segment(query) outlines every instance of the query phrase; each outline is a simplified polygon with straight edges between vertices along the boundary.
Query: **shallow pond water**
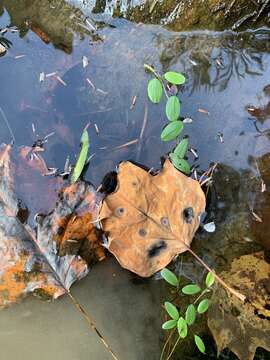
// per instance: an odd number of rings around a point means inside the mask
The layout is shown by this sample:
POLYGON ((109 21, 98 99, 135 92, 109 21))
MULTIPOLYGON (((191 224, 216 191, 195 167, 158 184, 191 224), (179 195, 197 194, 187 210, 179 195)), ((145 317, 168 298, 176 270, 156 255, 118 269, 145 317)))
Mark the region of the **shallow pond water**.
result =
MULTIPOLYGON (((113 170, 121 160, 130 159, 151 168, 160 168, 160 160, 173 145, 160 142, 160 132, 166 121, 162 109, 164 105, 154 106, 147 101, 146 90, 149 75, 144 72, 143 63, 153 64, 160 72, 170 69, 185 73, 188 80, 181 92, 182 116, 192 118, 193 122, 185 125, 185 133, 189 135, 191 145, 199 153, 199 158, 189 155, 190 161, 202 169, 207 169, 211 161, 220 163, 215 178, 215 196, 211 203, 209 212, 218 228, 215 234, 198 233, 194 241, 194 247, 205 261, 219 271, 227 268, 233 258, 260 248, 256 240, 263 242, 262 232, 250 219, 250 207, 263 211, 264 194, 260 194, 260 173, 267 173, 269 166, 269 127, 270 31, 266 29, 236 34, 229 32, 219 33, 207 32, 173 33, 156 26, 135 25, 124 20, 95 16, 86 17, 84 13, 63 2, 43 1, 2 1, 0 5, 0 28, 11 27, 1 36, 12 43, 9 50, 0 60, 0 106, 12 131, 0 115, 0 142, 10 142, 14 136, 15 146, 32 145, 37 139, 53 133, 45 147, 44 158, 48 166, 63 169, 68 155, 74 164, 83 127, 89 122, 91 163, 85 177, 97 187, 106 173, 113 170), (143 137, 139 140, 145 112, 149 112, 143 137), (84 55, 90 63, 84 69, 82 60, 84 55), (40 73, 45 73, 45 81, 40 81, 40 73), (130 108, 135 95, 137 99, 133 109, 130 108)), ((161 305, 167 295, 164 283, 153 279, 141 280, 124 270, 112 258, 95 266, 86 278, 73 286, 72 291, 93 317, 120 359, 158 360, 163 341, 163 335, 160 329, 162 318, 161 305)), ((47 304, 29 296, 19 304, 2 311, 0 315, 0 337, 1 359, 51 359, 106 359, 110 356, 66 298, 47 304)), ((187 278, 199 281, 202 276, 201 267, 188 256, 183 256, 181 270, 187 278)), ((209 358, 216 359, 214 345, 209 341, 209 358)), ((181 359, 199 359, 199 354, 191 354, 181 355, 181 359)), ((232 354, 224 353, 222 359, 235 359, 232 354)), ((266 359, 268 355, 264 353, 257 358, 266 359)), ((265 181, 269 187, 269 173, 265 181)), ((41 205, 34 211, 42 211, 41 205)))

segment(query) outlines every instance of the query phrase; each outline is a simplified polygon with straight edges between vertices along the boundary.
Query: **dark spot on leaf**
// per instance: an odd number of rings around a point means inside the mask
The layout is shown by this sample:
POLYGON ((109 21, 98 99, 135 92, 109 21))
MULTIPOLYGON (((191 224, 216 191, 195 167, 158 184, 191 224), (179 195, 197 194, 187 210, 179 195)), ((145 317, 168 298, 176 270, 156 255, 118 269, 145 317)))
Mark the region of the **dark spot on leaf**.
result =
POLYGON ((115 172, 111 172, 107 174, 106 174, 102 181, 100 192, 103 193, 109 194, 115 191, 117 186, 117 173, 115 172))
POLYGON ((124 214, 125 210, 123 207, 120 207, 116 209, 116 215, 118 216, 122 216, 124 214))
POLYGON ((139 228, 139 234, 141 237, 145 237, 147 233, 145 229, 141 228, 140 230, 139 228))
POLYGON ((64 228, 60 226, 57 230, 57 235, 59 235, 59 236, 63 234, 64 230, 64 228))
POLYGON ((183 215, 184 219, 187 223, 191 223, 193 218, 194 218, 194 211, 192 207, 187 207, 189 208, 185 208, 183 211, 183 215))
POLYGON ((164 240, 160 240, 155 244, 154 244, 147 250, 148 256, 149 258, 157 256, 160 254, 161 250, 163 250, 167 248, 167 245, 165 241, 164 240))
POLYGON ((160 220, 160 222, 163 226, 168 227, 169 225, 169 219, 166 217, 162 217, 160 220))

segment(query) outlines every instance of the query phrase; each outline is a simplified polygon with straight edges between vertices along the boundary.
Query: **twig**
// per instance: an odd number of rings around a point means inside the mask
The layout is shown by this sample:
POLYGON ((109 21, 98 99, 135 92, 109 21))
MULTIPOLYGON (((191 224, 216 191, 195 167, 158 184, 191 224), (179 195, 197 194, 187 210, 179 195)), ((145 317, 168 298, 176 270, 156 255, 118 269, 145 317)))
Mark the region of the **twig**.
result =
POLYGON ((258 19, 261 15, 269 3, 270 0, 265 0, 264 4, 263 4, 258 13, 258 14, 254 20, 253 20, 254 22, 258 20, 258 19))
POLYGON ((225 288, 232 294, 234 295, 243 302, 245 302, 246 298, 246 296, 240 293, 226 284, 207 264, 189 247, 186 244, 186 249, 210 272, 214 275, 215 279, 225 288))
POLYGON ((180 338, 179 336, 173 347, 170 353, 166 359, 167 360, 169 360, 174 352, 174 351, 178 344, 180 340, 180 338))
POLYGON ((136 157, 136 160, 137 162, 140 156, 142 145, 142 140, 145 130, 147 124, 148 116, 148 107, 149 106, 145 105, 145 109, 143 122, 139 138, 138 145, 138 149, 136 157))
POLYGON ((15 137, 10 125, 6 116, 2 108, 0 106, 0 112, 5 123, 9 131, 12 138, 13 142, 15 142, 15 137))
POLYGON ((71 293, 69 289, 67 289, 64 283, 59 275, 56 271, 53 266, 44 254, 39 244, 34 237, 32 231, 28 231, 28 233, 32 239, 33 242, 36 247, 37 251, 41 254, 46 262, 59 285, 63 288, 64 292, 68 295, 72 302, 82 315, 87 322, 91 329, 93 329, 114 360, 119 360, 101 333, 97 328, 94 321, 92 320, 90 316, 71 293))
POLYGON ((162 351, 160 356, 160 360, 162 360, 164 353, 168 343, 169 343, 170 340, 176 329, 175 327, 172 332, 171 330, 171 332, 166 341, 164 345, 163 346, 162 351))

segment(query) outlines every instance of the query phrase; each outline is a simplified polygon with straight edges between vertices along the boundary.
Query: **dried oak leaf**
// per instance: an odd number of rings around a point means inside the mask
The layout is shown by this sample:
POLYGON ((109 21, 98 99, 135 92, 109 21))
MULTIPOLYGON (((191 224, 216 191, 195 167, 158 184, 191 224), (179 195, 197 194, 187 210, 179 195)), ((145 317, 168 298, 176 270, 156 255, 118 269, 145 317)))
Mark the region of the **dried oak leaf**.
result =
MULTIPOLYGON (((16 168, 11 160, 11 155, 12 149, 10 145, 1 144, 0 149, 0 308, 15 302, 28 293, 33 293, 51 298, 55 298, 67 292, 74 281, 81 278, 87 274, 88 270, 87 264, 81 257, 76 254, 67 254, 63 256, 58 256, 57 244, 53 239, 53 232, 45 225, 55 216, 55 212, 44 218, 43 225, 39 225, 37 234, 29 225, 21 221, 18 215, 19 209, 17 195, 14 190, 16 168)), ((62 204, 63 213, 68 213, 70 209, 81 208, 88 200, 77 203, 64 198, 65 205, 62 204)), ((71 189, 87 196, 86 191, 92 192, 94 190, 88 185, 79 182, 71 189)), ((93 196, 89 201, 94 201, 97 199, 93 196)), ((20 178, 21 186, 23 187, 22 177, 20 178)), ((46 192, 42 194, 46 198, 46 192)), ((101 200, 98 198, 97 203, 101 200)))
POLYGON ((244 303, 232 295, 227 293, 222 287, 216 286, 212 297, 208 315, 208 325, 216 342, 219 352, 227 347, 238 356, 239 360, 253 360, 257 347, 260 347, 270 351, 270 266, 264 259, 263 252, 253 254, 241 256, 233 261, 230 271, 221 273, 221 276, 226 283, 235 287, 247 296, 248 302, 244 303))
POLYGON ((174 168, 170 161, 166 160, 163 168, 157 175, 153 176, 148 172, 130 162, 124 162, 120 164, 117 178, 118 184, 115 192, 107 196, 103 202, 100 214, 102 228, 108 236, 108 248, 116 257, 122 266, 144 277, 150 276, 164 267, 171 261, 174 256, 187 250, 199 225, 199 217, 205 207, 205 197, 198 182, 187 177, 174 168))

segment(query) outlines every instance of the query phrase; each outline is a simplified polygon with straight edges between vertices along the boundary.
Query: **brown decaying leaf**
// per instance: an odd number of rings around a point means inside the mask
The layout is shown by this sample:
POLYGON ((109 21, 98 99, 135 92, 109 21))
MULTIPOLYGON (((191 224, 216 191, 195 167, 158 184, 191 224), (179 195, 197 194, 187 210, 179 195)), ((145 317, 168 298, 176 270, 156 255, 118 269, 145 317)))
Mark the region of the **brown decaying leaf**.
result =
MULTIPOLYGON (((78 216, 83 219, 84 211, 93 209, 93 218, 97 212, 95 208, 100 200, 100 196, 95 197, 93 190, 90 186, 83 183, 78 183, 70 188, 66 188, 63 192, 67 196, 62 196, 56 209, 51 215, 44 218, 42 224, 38 225, 38 231, 37 235, 26 223, 22 223, 18 216, 19 209, 17 196, 14 190, 14 177, 17 170, 11 160, 12 146, 3 144, 0 147, 0 271, 0 308, 16 301, 28 293, 34 293, 51 298, 55 298, 68 291, 73 282, 87 274, 88 270, 87 264, 74 250, 68 249, 70 253, 60 257, 57 253, 57 244, 54 240, 53 231, 56 227, 53 221, 63 219, 76 209, 78 216), (74 197, 68 195, 74 192, 79 193, 74 197), (48 224, 53 226, 49 229, 48 224)), ((69 236, 73 238, 72 226, 68 225, 69 236)), ((93 232, 90 240, 94 245, 93 232)), ((20 181, 27 179, 21 177, 20 181)), ((42 195, 46 198, 46 192, 42 195)), ((87 236, 86 241, 90 241, 87 236)))
POLYGON ((208 325, 216 341, 219 352, 227 347, 237 355, 240 360, 253 360, 257 347, 260 347, 270 351, 270 265, 264 259, 264 254, 261 252, 255 254, 245 255, 233 261, 230 272, 223 272, 221 275, 226 282, 238 288, 241 292, 247 296, 248 302, 244 303, 235 297, 228 293, 220 286, 216 287, 212 297, 208 315, 208 325))
POLYGON ((153 176, 146 171, 130 162, 120 163, 118 175, 118 186, 115 192, 107 196, 103 203, 100 214, 102 228, 107 233, 109 242, 108 250, 114 254, 122 266, 144 277, 150 276, 164 267, 171 261, 174 256, 187 250, 199 225, 199 216, 205 209, 205 197, 198 182, 184 175, 174 168, 170 161, 166 160, 163 168, 157 175, 153 176))
POLYGON ((99 211, 99 205, 104 195, 96 193, 93 187, 83 182, 78 182, 63 189, 60 194, 60 200, 53 213, 45 218, 38 230, 38 239, 46 239, 57 244, 58 253, 62 258, 66 255, 75 255, 79 254, 89 264, 105 259, 104 248, 99 240, 101 233, 95 226, 99 211))

